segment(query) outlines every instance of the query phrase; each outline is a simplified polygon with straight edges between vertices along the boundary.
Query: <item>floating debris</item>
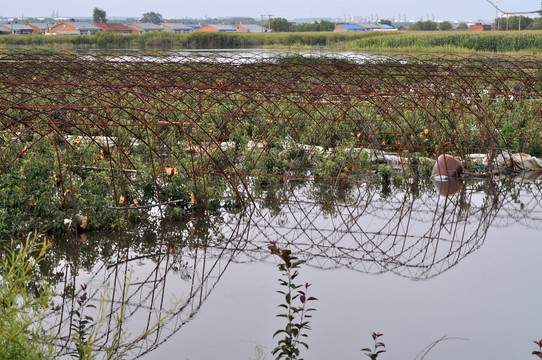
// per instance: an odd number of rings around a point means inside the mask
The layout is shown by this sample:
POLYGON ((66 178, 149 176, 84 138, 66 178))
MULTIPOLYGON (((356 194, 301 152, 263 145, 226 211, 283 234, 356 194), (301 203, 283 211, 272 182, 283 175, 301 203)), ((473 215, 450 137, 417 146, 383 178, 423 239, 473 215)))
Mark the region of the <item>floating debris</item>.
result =
POLYGON ((446 175, 450 177, 456 177, 461 175, 464 171, 464 167, 462 163, 452 155, 444 154, 439 156, 433 168, 432 173, 432 177, 436 175, 446 175))

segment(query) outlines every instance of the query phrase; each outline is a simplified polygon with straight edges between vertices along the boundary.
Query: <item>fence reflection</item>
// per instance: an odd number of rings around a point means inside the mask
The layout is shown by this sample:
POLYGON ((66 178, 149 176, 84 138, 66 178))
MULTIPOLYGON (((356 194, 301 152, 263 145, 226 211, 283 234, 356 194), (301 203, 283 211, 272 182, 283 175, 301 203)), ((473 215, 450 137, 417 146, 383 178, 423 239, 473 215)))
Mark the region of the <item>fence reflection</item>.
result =
MULTIPOLYGON (((460 192, 454 196, 442 197, 429 181, 425 185, 393 187, 385 196, 379 187, 368 181, 343 190, 348 201, 330 204, 310 198, 309 190, 317 185, 309 181, 300 186, 283 186, 274 190, 272 201, 264 196, 254 198, 254 206, 239 212, 216 214, 203 224, 195 219, 182 223, 165 223, 163 231, 151 232, 144 228, 135 229, 129 234, 122 234, 113 242, 110 235, 88 234, 87 242, 76 244, 71 250, 65 268, 64 296, 54 324, 57 331, 65 335, 66 354, 73 345, 69 342, 70 312, 75 306, 73 297, 79 293, 72 290, 82 283, 89 282, 91 302, 98 305, 105 286, 109 289, 107 315, 114 320, 122 306, 126 307, 126 319, 121 323, 134 336, 140 332, 152 330, 150 335, 141 340, 139 349, 131 354, 135 357, 142 356, 166 341, 194 318, 232 263, 259 262, 275 262, 268 249, 270 240, 290 249, 310 266, 322 269, 346 269, 371 274, 392 273, 415 280, 430 279, 452 268, 483 245, 490 227, 505 226, 521 216, 527 228, 540 228, 542 211, 540 204, 542 188, 538 182, 520 186, 509 178, 503 181, 467 179, 460 192), (112 248, 93 264, 82 265, 77 262, 103 242, 113 243, 112 248), (179 298, 179 302, 172 301, 172 293, 179 298)), ((110 341, 116 322, 111 320, 100 334, 99 341, 110 341)), ((340 184, 329 182, 323 185, 326 191, 333 193, 340 184)))

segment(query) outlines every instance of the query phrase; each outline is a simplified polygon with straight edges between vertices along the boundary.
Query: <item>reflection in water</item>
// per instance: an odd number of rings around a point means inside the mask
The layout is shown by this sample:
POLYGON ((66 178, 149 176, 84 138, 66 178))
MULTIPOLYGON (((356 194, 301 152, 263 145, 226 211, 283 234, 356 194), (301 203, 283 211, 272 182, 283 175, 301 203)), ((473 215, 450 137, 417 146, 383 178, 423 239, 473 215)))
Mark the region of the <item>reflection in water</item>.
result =
POLYGON ((106 322, 99 332, 98 343, 111 342, 115 334, 116 315, 123 305, 127 314, 119 325, 133 342, 141 332, 150 331, 150 335, 140 341, 131 356, 138 357, 148 353, 169 339, 192 319, 209 297, 232 262, 275 262, 267 249, 268 241, 275 241, 282 247, 288 247, 311 266, 322 269, 346 269, 373 274, 389 272, 415 280, 430 279, 451 268, 483 245, 489 226, 503 226, 519 220, 527 227, 541 227, 541 183, 532 183, 515 186, 511 179, 480 181, 468 180, 455 191, 432 185, 429 181, 412 182, 408 187, 398 187, 383 193, 371 182, 331 182, 311 180, 258 189, 253 204, 239 211, 209 213, 206 217, 195 216, 173 223, 169 222, 161 225, 168 230, 158 233, 143 225, 117 237, 88 233, 87 239, 56 250, 52 264, 63 263, 55 271, 63 277, 63 296, 58 300, 59 308, 51 318, 52 330, 59 332, 65 340, 62 352, 66 357, 75 347, 69 339, 71 318, 70 313, 77 305, 74 299, 80 284, 88 282, 90 303, 98 306, 105 287, 109 289, 106 300, 106 322), (445 192, 457 192, 454 196, 440 197, 445 192), (172 293, 179 297, 178 302, 172 301, 172 293))
MULTIPOLYGON (((261 233, 256 239, 262 241, 273 240, 290 247, 311 265, 324 269, 346 268, 367 273, 391 272, 414 279, 423 279, 435 276, 455 265, 463 258, 483 244, 487 230, 503 204, 489 191, 481 197, 476 184, 471 184, 459 196, 446 198, 431 196, 416 197, 411 191, 395 192, 385 198, 362 185, 350 193, 355 195, 354 203, 335 205, 335 214, 331 217, 324 215, 321 206, 298 194, 292 194, 296 201, 289 201, 281 214, 274 216, 266 209, 261 209, 252 226, 261 233)), ((483 185, 500 191, 496 183, 483 185)))
POLYGON ((452 177, 444 176, 433 176, 431 179, 432 182, 439 194, 444 197, 453 196, 459 192, 463 184, 463 179, 457 176, 450 176, 452 177))

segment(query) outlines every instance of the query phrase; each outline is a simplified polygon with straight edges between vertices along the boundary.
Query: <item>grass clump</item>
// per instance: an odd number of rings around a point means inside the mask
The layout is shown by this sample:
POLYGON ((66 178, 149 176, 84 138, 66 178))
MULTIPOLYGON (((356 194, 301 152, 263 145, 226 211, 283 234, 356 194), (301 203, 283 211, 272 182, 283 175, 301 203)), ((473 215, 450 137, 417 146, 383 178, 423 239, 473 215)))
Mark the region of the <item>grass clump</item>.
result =
POLYGON ((24 242, 12 241, 8 244, 3 244, 4 250, 0 256, 0 274, 1 278, 0 295, 0 360, 25 359, 46 359, 53 358, 52 336, 45 331, 41 324, 49 307, 53 293, 46 279, 36 280, 35 269, 38 263, 43 260, 46 252, 50 245, 36 233, 27 236, 24 242))

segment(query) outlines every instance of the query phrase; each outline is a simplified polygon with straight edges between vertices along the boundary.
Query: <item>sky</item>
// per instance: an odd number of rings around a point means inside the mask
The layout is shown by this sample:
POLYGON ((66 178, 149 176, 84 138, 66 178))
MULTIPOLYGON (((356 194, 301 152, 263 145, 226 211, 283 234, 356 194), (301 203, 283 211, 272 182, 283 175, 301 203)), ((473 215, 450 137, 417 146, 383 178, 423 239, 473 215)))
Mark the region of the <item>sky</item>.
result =
MULTIPOLYGON (((150 2, 146 0, 95 0, 89 1, 55 0, 46 1, 40 0, 10 1, 4 0, 0 8, 0 17, 50 17, 53 11, 58 11, 59 17, 91 17, 93 9, 97 7, 105 10, 108 17, 130 17, 139 18, 145 12, 153 11, 162 14, 163 19, 216 17, 247 16, 259 19, 262 14, 286 18, 290 20, 296 18, 325 17, 338 18, 346 15, 363 16, 378 15, 379 18, 390 18, 406 15, 407 19, 416 19, 434 16, 434 20, 460 20, 475 21, 479 19, 489 20, 495 17, 496 11, 487 0, 371 0, 274 0, 270 1, 240 0, 213 0, 201 1, 159 0, 150 2)), ((541 0, 499 0, 499 7, 507 12, 540 10, 541 0)))

